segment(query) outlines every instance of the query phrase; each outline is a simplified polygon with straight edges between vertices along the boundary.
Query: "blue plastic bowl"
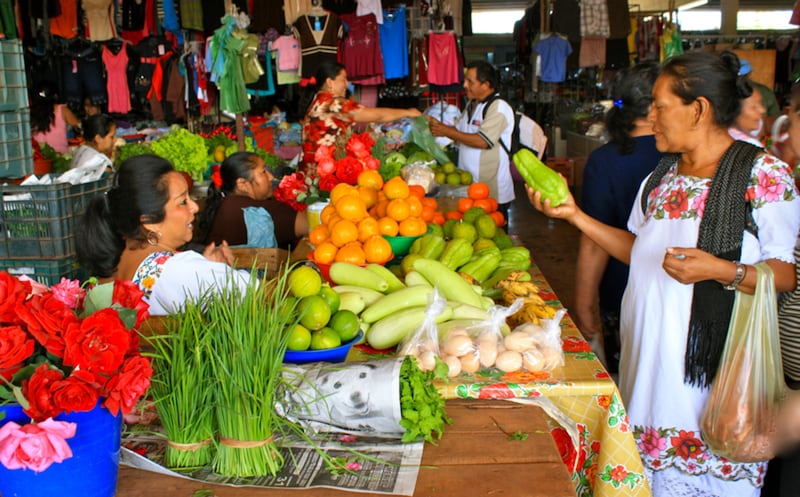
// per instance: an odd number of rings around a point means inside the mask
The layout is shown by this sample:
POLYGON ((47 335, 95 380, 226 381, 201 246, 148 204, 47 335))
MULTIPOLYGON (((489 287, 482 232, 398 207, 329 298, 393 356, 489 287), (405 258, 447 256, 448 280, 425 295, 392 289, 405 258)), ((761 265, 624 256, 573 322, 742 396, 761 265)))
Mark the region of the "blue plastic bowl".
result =
POLYGON ((306 350, 302 351, 286 350, 284 357, 284 363, 302 364, 314 362, 344 362, 352 346, 360 341, 364 336, 363 330, 358 333, 356 337, 338 347, 320 350, 306 350))

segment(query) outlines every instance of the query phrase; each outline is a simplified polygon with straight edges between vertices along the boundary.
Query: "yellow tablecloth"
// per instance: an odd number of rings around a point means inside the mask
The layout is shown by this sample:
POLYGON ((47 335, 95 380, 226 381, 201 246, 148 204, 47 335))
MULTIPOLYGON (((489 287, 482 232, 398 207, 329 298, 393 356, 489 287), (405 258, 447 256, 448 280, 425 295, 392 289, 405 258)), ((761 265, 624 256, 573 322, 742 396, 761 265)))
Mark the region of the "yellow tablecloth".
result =
MULTIPOLYGON (((577 453, 566 431, 553 422, 551 431, 565 463, 572 472, 572 479, 579 497, 633 496, 642 497, 651 495, 621 397, 617 387, 567 314, 562 321, 562 336, 565 355, 565 365, 551 372, 535 373, 519 372, 508 374, 497 371, 481 371, 472 375, 463 374, 440 387, 445 398, 503 398, 545 396, 574 421, 578 424, 581 438, 580 449, 577 453), (577 459, 577 470, 573 471, 577 459)), ((540 294, 549 304, 560 308, 561 304, 536 264, 529 269, 534 280, 540 288, 540 294)), ((347 360, 357 360, 374 352, 363 346, 356 346, 347 360)))

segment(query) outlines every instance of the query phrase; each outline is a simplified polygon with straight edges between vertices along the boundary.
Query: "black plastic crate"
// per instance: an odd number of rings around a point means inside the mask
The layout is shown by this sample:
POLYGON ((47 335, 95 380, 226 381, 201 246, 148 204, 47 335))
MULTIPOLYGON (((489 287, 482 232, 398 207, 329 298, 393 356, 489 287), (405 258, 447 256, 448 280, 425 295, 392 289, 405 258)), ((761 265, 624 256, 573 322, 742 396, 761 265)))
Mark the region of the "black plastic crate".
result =
POLYGON ((26 276, 43 284, 50 286, 58 284, 62 277, 82 281, 86 279, 85 271, 80 267, 74 257, 68 257, 64 258, 35 260, 24 260, 12 259, 0 260, 0 270, 4 270, 15 276, 26 276))
POLYGON ((78 220, 85 210, 89 200, 95 195, 107 191, 111 185, 112 177, 109 175, 97 181, 75 185, 68 184, 59 184, 32 186, 0 185, 0 258, 29 260, 43 258, 63 258, 75 255, 74 233, 78 220))

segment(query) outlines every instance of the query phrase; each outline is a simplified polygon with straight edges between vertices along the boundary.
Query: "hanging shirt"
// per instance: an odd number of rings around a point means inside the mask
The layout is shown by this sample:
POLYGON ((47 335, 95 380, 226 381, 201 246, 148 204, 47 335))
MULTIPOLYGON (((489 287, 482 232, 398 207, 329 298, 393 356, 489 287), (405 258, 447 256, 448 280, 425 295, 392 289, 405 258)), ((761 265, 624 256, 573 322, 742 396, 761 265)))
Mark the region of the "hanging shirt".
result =
POLYGON ((107 77, 108 108, 108 112, 115 113, 127 113, 131 110, 130 93, 127 76, 128 58, 126 47, 127 43, 123 42, 121 50, 115 55, 107 46, 103 46, 102 59, 106 69, 107 77))
POLYGON ((535 50, 541 57, 541 79, 545 82, 563 82, 566 77, 566 59, 573 52, 570 43, 565 39, 557 35, 551 35, 539 40, 535 46, 535 50))
POLYGON ((606 0, 582 0, 580 10, 580 16, 581 36, 597 35, 608 38, 610 33, 608 10, 606 0))
POLYGON ((55 36, 58 36, 65 39, 71 39, 77 36, 79 31, 78 26, 78 11, 77 0, 60 0, 61 8, 61 15, 50 19, 50 33, 55 36))
POLYGON ((323 63, 327 61, 336 62, 338 57, 338 42, 342 32, 342 23, 337 15, 331 13, 321 18, 317 17, 315 22, 309 15, 300 16, 294 23, 295 35, 300 42, 302 58, 301 63, 301 74, 303 78, 309 78, 315 75, 316 69, 323 63))
POLYGON ((400 5, 396 9, 384 11, 384 22, 380 27, 380 42, 382 54, 384 62, 384 73, 386 79, 401 78, 406 77, 409 71, 408 64, 408 50, 406 16, 406 9, 405 5, 400 5))
POLYGON ((369 14, 374 14, 379 25, 383 23, 383 12, 381 2, 381 0, 357 0, 356 16, 365 16, 369 14))
POLYGON ((458 50, 455 37, 453 33, 430 33, 428 36, 428 70, 427 79, 429 83, 443 86, 459 83, 461 75, 459 71, 458 50))
POLYGON ((114 16, 113 0, 82 0, 82 4, 88 24, 87 34, 87 38, 96 41, 105 41, 116 37, 116 29, 112 20, 114 16))
POLYGON ((289 35, 285 35, 272 42, 271 49, 277 52, 277 69, 281 71, 297 71, 300 66, 300 61, 301 51, 299 41, 293 36, 289 35))

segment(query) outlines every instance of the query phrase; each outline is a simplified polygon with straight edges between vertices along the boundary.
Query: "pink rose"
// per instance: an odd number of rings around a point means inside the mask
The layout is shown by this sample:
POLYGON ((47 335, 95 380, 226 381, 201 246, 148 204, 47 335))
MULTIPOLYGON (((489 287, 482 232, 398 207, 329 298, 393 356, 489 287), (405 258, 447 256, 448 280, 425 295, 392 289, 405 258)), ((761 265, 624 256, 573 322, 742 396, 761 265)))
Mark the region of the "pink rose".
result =
POLYGON ((78 281, 65 278, 61 278, 60 283, 50 288, 54 297, 70 309, 77 309, 82 303, 85 292, 78 281))
POLYGON ((10 470, 21 469, 31 469, 37 473, 45 470, 54 462, 59 463, 71 457, 72 453, 66 439, 74 437, 76 430, 76 423, 58 421, 48 418, 47 420, 34 424, 19 425, 14 422, 8 422, 0 428, 0 463, 10 470))

